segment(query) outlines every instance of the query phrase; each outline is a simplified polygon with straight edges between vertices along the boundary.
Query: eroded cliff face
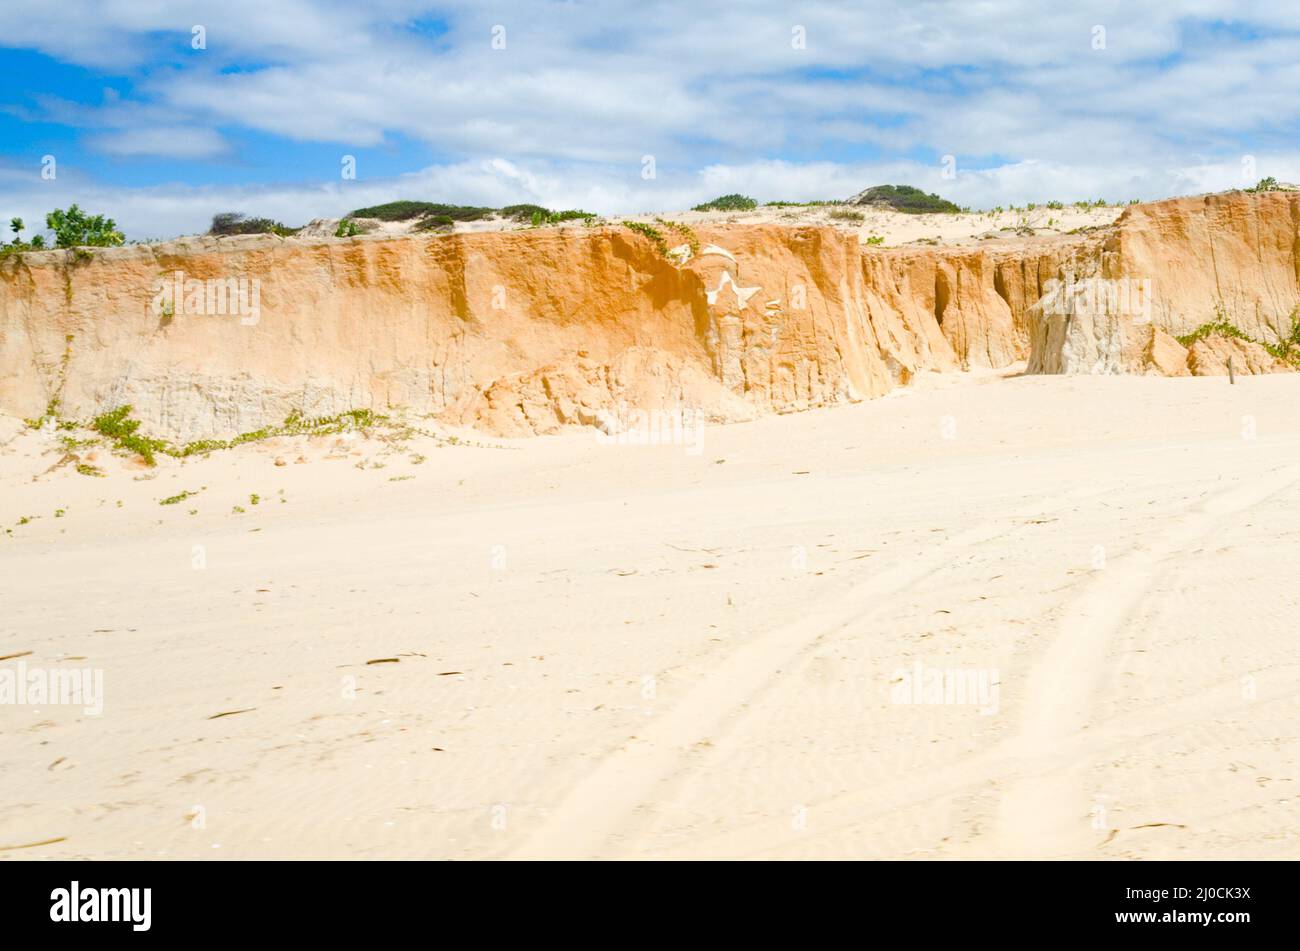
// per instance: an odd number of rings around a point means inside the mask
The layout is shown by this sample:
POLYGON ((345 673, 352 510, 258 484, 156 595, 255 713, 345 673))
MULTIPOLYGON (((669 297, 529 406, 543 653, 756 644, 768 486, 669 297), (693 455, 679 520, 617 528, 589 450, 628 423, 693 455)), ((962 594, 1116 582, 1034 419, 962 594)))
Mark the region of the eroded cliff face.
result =
POLYGON ((1238 351, 1236 369, 1251 372, 1290 372, 1290 365, 1268 358, 1261 344, 1274 345, 1291 334, 1300 297, 1300 192, 1243 193, 1233 192, 1133 206, 1062 265, 1058 279, 1077 284, 1076 293, 1088 306, 1062 307, 1060 296, 1047 295, 1030 311, 1031 349, 1029 373, 1147 373, 1220 373, 1211 354, 1238 351), (1208 324, 1229 324, 1251 340, 1233 343, 1214 333, 1186 365, 1170 354, 1168 337, 1188 335, 1208 324))
POLYGON ((681 240, 666 258, 648 238, 623 228, 553 230, 384 240, 289 241, 268 237, 197 239, 95 252, 83 261, 66 252, 30 253, 0 269, 0 410, 25 417, 40 416, 57 399, 61 415, 85 419, 128 402, 148 431, 177 440, 225 437, 281 422, 292 411, 314 418, 365 406, 382 412, 396 407, 508 436, 547 432, 570 423, 616 427, 621 406, 644 411, 697 408, 713 419, 730 420, 878 396, 922 371, 1003 365, 1025 353, 1024 305, 1017 277, 997 278, 1007 266, 984 253, 862 251, 853 237, 833 229, 732 226, 709 229, 681 240), (227 285, 247 306, 214 314, 227 285), (994 288, 999 280, 1016 289, 1014 309, 994 288))
POLYGON ((924 372, 1003 366, 1028 358, 1031 372, 1187 372, 1214 365, 1208 355, 1180 363, 1167 344, 1153 348, 1153 326, 1181 335, 1222 314, 1253 337, 1289 331, 1291 309, 1299 297, 1300 197, 1234 194, 1135 206, 1106 230, 1061 239, 961 248, 860 248, 855 237, 831 228, 738 225, 703 228, 693 235, 663 229, 671 253, 625 227, 585 228, 384 239, 201 238, 93 252, 87 259, 62 251, 13 256, 0 264, 0 412, 31 418, 56 408, 63 417, 86 419, 129 402, 147 431, 174 440, 225 438, 280 423, 292 412, 315 418, 354 409, 401 410, 506 436, 545 433, 573 423, 617 430, 626 411, 693 409, 726 421, 878 396, 924 372), (1107 303, 1061 315, 1059 285, 1089 277, 1149 279, 1153 306, 1146 318, 1107 303))

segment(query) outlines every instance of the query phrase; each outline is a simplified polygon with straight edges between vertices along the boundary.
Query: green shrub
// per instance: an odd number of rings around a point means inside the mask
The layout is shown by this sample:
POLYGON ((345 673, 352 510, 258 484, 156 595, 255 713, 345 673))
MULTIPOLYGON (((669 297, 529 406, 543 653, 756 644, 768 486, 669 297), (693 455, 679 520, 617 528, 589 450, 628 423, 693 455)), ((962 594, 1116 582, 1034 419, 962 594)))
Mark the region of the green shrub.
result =
POLYGON ((934 213, 959 213, 960 209, 957 205, 940 197, 936 194, 927 194, 914 186, 879 185, 868 189, 853 202, 858 205, 883 205, 895 210, 911 214, 934 213))
POLYGON ((55 234, 56 247, 63 248, 86 247, 114 247, 124 244, 124 235, 116 229, 116 222, 101 215, 87 216, 74 202, 67 210, 55 209, 46 216, 46 227, 55 234))
POLYGON ((449 229, 454 228, 455 220, 449 216, 445 215, 429 215, 417 221, 413 228, 418 231, 425 231, 449 229))
POLYGON ((699 211, 745 211, 752 210, 757 207, 757 201, 747 196, 733 193, 721 196, 703 204, 695 206, 692 210, 699 211))
POLYGON ((1275 177, 1270 176, 1260 180, 1255 186, 1245 189, 1245 191, 1253 193, 1261 193, 1271 191, 1280 190, 1280 185, 1275 177))
POLYGON ((496 209, 473 206, 462 206, 421 201, 401 200, 380 205, 363 208, 352 211, 345 217, 352 218, 374 218, 384 221, 409 221, 433 217, 446 218, 452 221, 471 221, 482 220, 496 214, 496 209))
POLYGON ((251 218, 241 213, 227 212, 214 215, 208 234, 215 236, 258 234, 273 234, 283 237, 296 235, 302 228, 292 228, 272 219, 260 217, 251 218))
POLYGON ((0 259, 12 255, 20 255, 23 251, 34 250, 43 250, 45 246, 45 239, 41 234, 34 235, 30 242, 24 242, 20 236, 26 225, 21 217, 15 217, 11 219, 10 226, 14 236, 12 241, 7 244, 0 244, 0 259))
POLYGON ((518 204, 500 208, 499 213, 504 217, 521 222, 533 220, 536 215, 546 216, 552 213, 547 208, 533 204, 518 204))

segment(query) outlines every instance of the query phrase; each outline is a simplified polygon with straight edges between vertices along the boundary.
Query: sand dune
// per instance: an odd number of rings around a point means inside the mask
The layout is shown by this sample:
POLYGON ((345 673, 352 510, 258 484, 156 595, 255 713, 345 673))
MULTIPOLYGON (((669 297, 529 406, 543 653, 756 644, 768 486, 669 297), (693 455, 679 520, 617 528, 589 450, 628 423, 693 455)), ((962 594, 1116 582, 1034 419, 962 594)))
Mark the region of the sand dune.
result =
POLYGON ((590 431, 470 446, 427 437, 281 438, 151 469, 101 457, 106 478, 89 478, 64 465, 47 435, 7 422, 0 454, 0 655, 43 671, 90 667, 103 672, 103 714, 64 704, 0 704, 0 860, 61 857, 1058 857, 1298 857, 1299 658, 1289 567, 1300 554, 1300 381, 1292 375, 1247 378, 1029 377, 1003 372, 928 374, 882 400, 705 429, 692 445, 638 446, 602 443, 590 431))

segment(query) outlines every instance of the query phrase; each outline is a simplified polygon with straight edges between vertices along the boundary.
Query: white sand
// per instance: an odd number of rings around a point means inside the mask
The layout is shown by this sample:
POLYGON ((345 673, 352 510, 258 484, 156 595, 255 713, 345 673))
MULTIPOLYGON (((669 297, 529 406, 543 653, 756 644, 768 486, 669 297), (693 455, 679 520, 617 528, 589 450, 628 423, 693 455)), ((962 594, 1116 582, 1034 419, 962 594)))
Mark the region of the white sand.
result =
POLYGON ((587 432, 481 449, 416 440, 399 452, 375 439, 277 440, 147 471, 100 456, 108 478, 77 475, 39 433, 0 428, 0 571, 0 654, 43 670, 91 667, 104 672, 103 715, 54 704, 0 706, 0 858, 482 857, 551 855, 645 857, 1300 857, 1300 648, 1294 568, 1300 559, 1300 377, 1239 379, 937 377, 875 402, 706 430, 698 456, 681 447, 602 446, 587 432), (997 671, 997 691, 978 704, 898 704, 899 671, 997 671), (163 507, 160 498, 200 488, 198 496, 163 507))

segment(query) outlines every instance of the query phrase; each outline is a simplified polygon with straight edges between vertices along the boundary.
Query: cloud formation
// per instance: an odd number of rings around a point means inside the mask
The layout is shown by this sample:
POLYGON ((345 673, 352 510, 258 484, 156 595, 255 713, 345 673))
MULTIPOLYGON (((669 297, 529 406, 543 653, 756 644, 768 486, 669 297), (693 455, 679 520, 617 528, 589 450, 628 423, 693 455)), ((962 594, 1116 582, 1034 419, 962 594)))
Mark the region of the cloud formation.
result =
MULTIPOLYGON (((259 202, 254 211, 295 221, 401 195, 468 202, 530 201, 607 212, 681 208, 721 191, 744 190, 763 198, 843 197, 880 180, 912 183, 976 207, 1055 198, 1145 198, 1242 184, 1243 156, 1252 155, 1260 175, 1294 176, 1294 136, 1300 112, 1300 6, 1204 0, 1152 8, 1106 0, 1050 9, 1032 0, 751 3, 522 2, 429 4, 412 0, 168 3, 133 0, 12 0, 0 9, 2 42, 131 81, 126 96, 70 103, 56 90, 35 90, 21 108, 45 121, 68 123, 85 132, 84 188, 93 185, 94 155, 114 162, 145 157, 211 161, 239 157, 230 137, 246 133, 319 150, 333 169, 348 152, 421 145, 410 175, 370 179, 362 161, 357 182, 295 182, 292 167, 282 171, 287 184, 187 189, 183 204, 210 215, 214 201, 259 202), (643 155, 655 155, 659 176, 649 183, 639 176, 643 155), (956 181, 939 178, 940 161, 950 154, 957 164, 956 181), (191 46, 195 27, 202 27, 204 49, 191 46)), ((169 194, 160 184, 99 191, 129 207, 169 194)))

